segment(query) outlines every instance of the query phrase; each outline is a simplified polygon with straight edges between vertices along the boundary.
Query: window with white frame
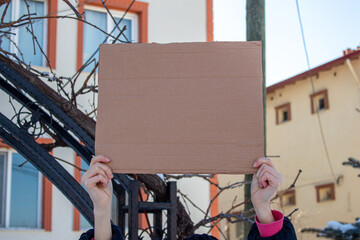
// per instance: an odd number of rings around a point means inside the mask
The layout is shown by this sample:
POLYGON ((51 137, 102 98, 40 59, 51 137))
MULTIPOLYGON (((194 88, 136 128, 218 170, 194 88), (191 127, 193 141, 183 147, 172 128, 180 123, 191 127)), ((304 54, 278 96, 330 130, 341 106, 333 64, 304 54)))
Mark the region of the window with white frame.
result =
MULTIPOLYGON (((105 9, 97 7, 89 6, 85 6, 85 17, 86 21, 97 26, 99 28, 115 37, 119 35, 121 30, 126 26, 126 28, 119 37, 116 43, 131 42, 138 42, 138 15, 131 13, 127 13, 121 21, 121 19, 125 12, 119 11, 111 11, 111 15, 107 13, 105 9), (118 24, 118 27, 115 25, 118 24)), ((109 37, 104 33, 99 30, 88 24, 84 24, 83 41, 83 64, 94 58, 98 61, 98 53, 96 53, 97 48, 98 50, 99 45, 105 42, 112 43, 114 39, 109 37)), ((84 71, 90 72, 95 65, 96 64, 91 64, 84 71)))
MULTIPOLYGON (((33 19, 31 25, 27 24, 13 29, 12 34, 1 37, 1 48, 6 51, 14 53, 22 60, 22 58, 28 64, 35 66, 45 66, 46 60, 41 51, 41 48, 46 54, 47 44, 47 23, 45 19, 33 19), (36 39, 32 37, 31 31, 33 32, 36 39)), ((25 15, 32 14, 32 18, 45 16, 47 11, 47 2, 38 0, 27 0, 26 2, 23 0, 12 0, 9 5, 4 20, 6 22, 14 21, 25 15)), ((0 16, 4 12, 6 4, 0 5, 0 16)))
MULTIPOLYGON (((1 43, 0 47, 4 50, 8 52, 10 51, 10 41, 11 35, 5 34, 1 34, 1 43)), ((11 15, 12 9, 12 4, 9 4, 8 10, 7 11, 4 17, 4 22, 10 22, 12 14, 11 15)), ((2 16, 5 10, 6 6, 6 4, 4 4, 0 6, 0 12, 1 16, 2 16)), ((9 28, 4 28, 3 31, 5 32, 7 32, 11 29, 9 28)))
POLYGON ((13 151, 6 152, 0 152, 0 228, 30 228, 32 229, 41 228, 42 180, 41 182, 42 176, 32 164, 26 161, 24 157, 18 153, 13 151))

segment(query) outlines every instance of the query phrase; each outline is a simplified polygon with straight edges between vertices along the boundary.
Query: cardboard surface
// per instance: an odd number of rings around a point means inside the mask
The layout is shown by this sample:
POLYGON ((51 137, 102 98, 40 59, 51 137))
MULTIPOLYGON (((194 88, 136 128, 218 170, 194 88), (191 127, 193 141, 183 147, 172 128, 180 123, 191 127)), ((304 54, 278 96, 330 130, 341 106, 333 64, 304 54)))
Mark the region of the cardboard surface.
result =
POLYGON ((205 43, 135 44, 100 45, 100 54, 98 110, 95 147, 97 155, 104 154, 112 160, 109 165, 114 172, 127 173, 254 173, 253 162, 264 154, 263 110, 262 91, 261 42, 207 42, 205 43))

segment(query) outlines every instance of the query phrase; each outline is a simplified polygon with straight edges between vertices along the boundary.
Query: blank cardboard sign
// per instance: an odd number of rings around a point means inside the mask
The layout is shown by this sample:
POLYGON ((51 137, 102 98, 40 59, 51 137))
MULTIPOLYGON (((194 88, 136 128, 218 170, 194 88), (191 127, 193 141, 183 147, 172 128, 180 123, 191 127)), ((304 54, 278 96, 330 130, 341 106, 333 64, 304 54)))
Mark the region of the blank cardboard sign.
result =
POLYGON ((96 133, 96 153, 108 156, 111 160, 110 166, 115 173, 253 173, 252 163, 264 154, 261 48, 261 42, 208 42, 204 43, 139 44, 100 45, 100 56, 98 110, 96 133))

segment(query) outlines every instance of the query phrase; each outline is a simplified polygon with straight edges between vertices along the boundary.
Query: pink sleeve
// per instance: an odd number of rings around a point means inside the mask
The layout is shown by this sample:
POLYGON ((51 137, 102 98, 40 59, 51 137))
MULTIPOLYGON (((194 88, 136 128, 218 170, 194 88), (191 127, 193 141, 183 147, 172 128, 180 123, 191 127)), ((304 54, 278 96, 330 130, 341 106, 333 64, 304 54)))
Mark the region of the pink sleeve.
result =
POLYGON ((272 213, 275 220, 276 221, 268 224, 261 224, 258 220, 256 215, 255 220, 255 221, 259 231, 261 237, 269 237, 274 235, 280 231, 282 229, 283 225, 284 216, 281 212, 274 210, 272 210, 272 213))

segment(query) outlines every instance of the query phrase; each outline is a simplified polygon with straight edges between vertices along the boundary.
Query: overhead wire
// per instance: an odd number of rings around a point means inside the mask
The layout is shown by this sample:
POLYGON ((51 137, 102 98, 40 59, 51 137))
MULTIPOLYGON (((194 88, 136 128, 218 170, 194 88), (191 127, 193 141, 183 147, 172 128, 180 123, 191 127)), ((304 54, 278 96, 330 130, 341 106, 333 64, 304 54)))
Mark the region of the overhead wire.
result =
MULTIPOLYGON (((313 93, 315 93, 315 88, 311 70, 310 65, 309 57, 306 44, 304 33, 301 16, 299 7, 298 0, 295 0, 297 9, 298 18, 300 26, 302 38, 304 48, 307 62, 308 71, 313 93)), ((330 170, 335 182, 336 182, 336 178, 335 175, 331 161, 328 149, 327 143, 325 137, 322 123, 319 111, 317 109, 316 113, 319 125, 320 132, 322 140, 326 157, 330 170)))

